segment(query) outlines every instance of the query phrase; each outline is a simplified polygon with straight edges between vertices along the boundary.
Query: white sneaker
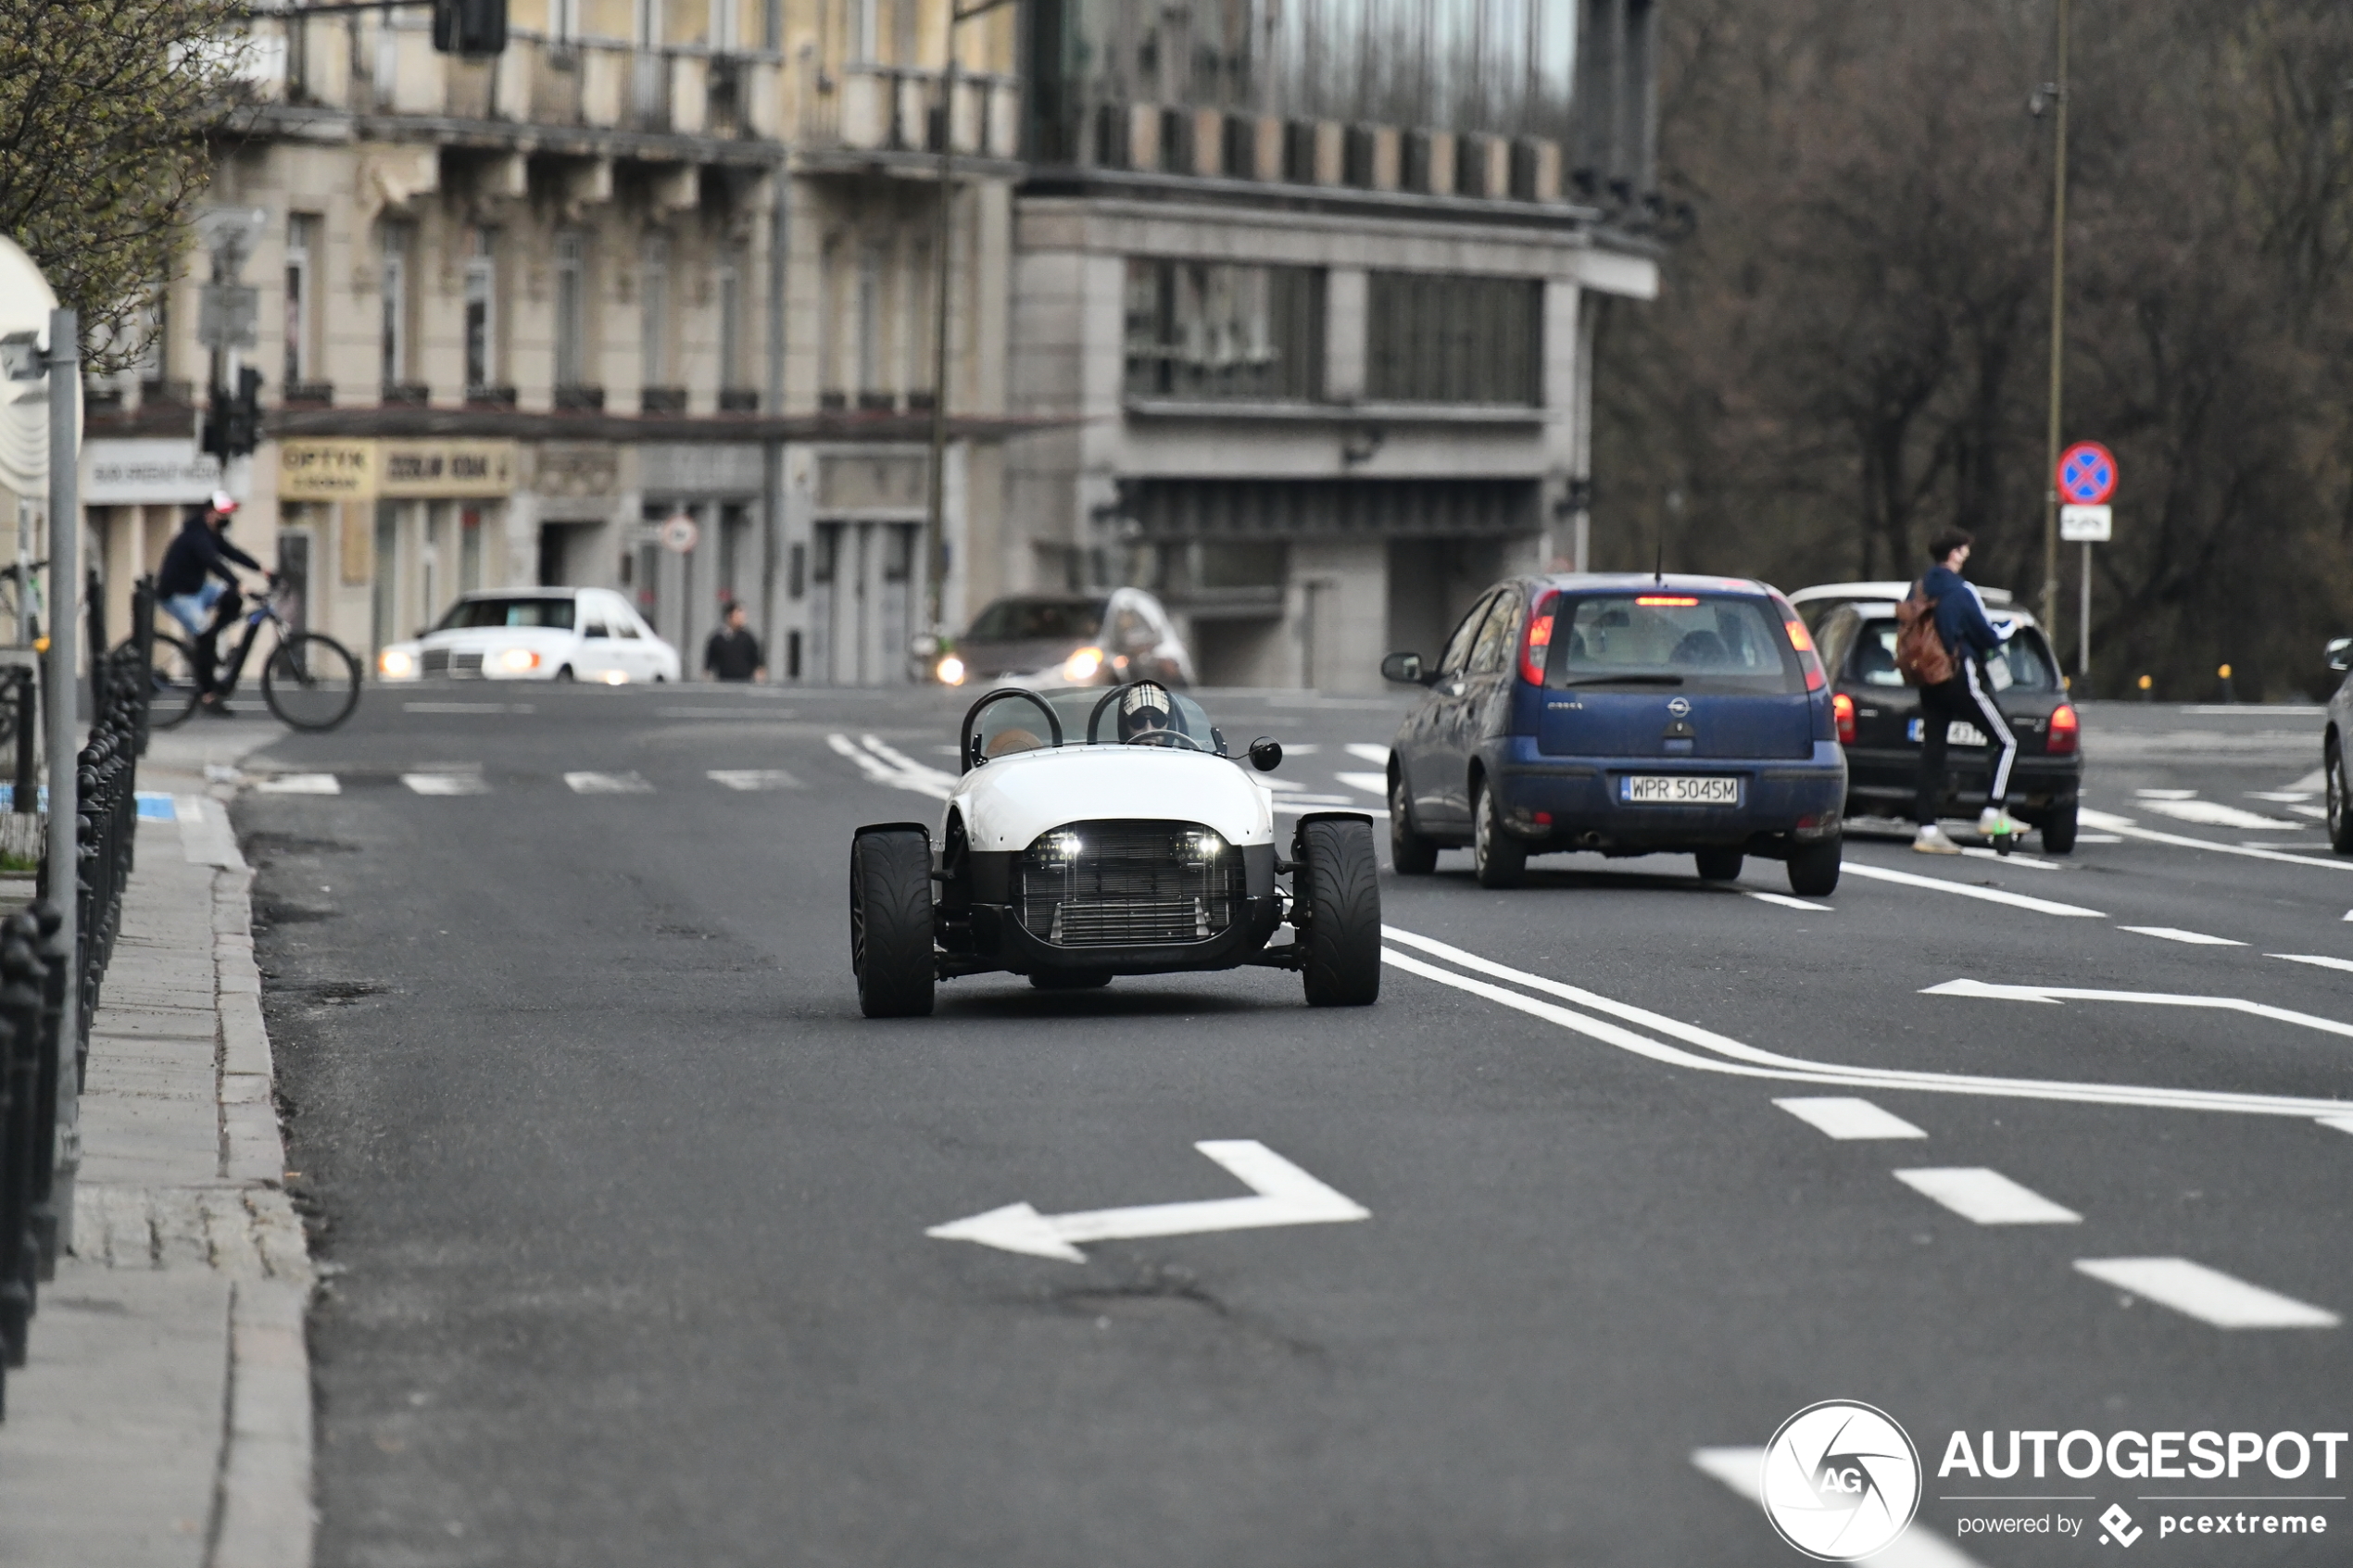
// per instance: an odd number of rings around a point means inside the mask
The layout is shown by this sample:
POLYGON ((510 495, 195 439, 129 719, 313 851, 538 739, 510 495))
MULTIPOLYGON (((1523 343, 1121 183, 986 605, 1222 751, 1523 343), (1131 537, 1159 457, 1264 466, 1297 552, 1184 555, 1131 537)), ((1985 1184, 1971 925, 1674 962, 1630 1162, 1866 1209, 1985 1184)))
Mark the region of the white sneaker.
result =
POLYGON ((1981 835, 1988 837, 2002 836, 2022 836, 2027 830, 2024 825, 2010 818, 2005 809, 1997 807, 1988 807, 1982 812, 1977 823, 1977 830, 1981 835))
POLYGON ((1916 852, 1944 855, 1957 855, 1961 853, 1960 847, 1954 843, 1939 825, 1931 823, 1919 827, 1912 847, 1916 852))

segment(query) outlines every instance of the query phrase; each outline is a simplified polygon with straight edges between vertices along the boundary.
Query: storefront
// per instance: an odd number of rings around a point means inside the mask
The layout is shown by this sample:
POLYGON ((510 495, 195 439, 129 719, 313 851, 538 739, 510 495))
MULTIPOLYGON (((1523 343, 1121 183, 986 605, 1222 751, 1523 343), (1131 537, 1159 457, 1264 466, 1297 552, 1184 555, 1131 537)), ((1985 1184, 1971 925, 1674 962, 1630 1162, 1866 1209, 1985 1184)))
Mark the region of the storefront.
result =
POLYGON ((506 537, 506 510, 516 487, 516 444, 491 440, 298 439, 279 444, 280 556, 283 570, 299 587, 298 610, 304 620, 370 653, 431 624, 460 593, 516 580, 506 537))
MULTIPOLYGON (((218 459, 198 451, 189 438, 97 438, 84 441, 80 481, 90 560, 102 580, 109 640, 119 640, 128 629, 132 588, 138 577, 158 570, 164 552, 191 508, 204 504, 224 483, 218 459)), ((267 562, 261 540, 232 534, 243 547, 267 562)))

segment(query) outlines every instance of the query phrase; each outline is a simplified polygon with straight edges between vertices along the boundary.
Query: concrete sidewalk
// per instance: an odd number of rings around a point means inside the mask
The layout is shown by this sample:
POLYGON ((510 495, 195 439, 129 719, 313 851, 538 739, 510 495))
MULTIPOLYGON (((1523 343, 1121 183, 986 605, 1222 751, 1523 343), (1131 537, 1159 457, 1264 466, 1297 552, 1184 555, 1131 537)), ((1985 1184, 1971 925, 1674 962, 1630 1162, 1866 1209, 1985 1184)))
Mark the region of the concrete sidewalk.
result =
POLYGON ((250 932, 250 878, 220 801, 206 797, 200 769, 215 750, 251 749, 249 739, 214 734, 157 737, 139 787, 175 793, 178 821, 142 822, 123 924, 94 1024, 81 1116, 83 1149, 72 1252, 41 1290, 27 1367, 10 1374, 0 1436, 0 1562, 17 1568, 301 1568, 310 1558, 310 1397, 304 1319, 313 1280, 301 1226, 283 1187, 283 1160, 250 932))

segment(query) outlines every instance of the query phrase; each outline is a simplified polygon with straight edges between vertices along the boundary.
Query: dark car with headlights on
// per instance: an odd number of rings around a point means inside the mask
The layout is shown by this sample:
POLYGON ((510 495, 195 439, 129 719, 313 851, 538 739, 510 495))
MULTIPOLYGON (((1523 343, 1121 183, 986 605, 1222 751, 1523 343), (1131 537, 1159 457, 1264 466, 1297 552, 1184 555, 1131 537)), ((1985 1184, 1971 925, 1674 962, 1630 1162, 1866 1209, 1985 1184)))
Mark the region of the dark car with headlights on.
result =
MULTIPOLYGON (((1918 691, 1906 684, 1895 664, 1896 601, 1843 601, 1821 618, 1815 632, 1823 660, 1831 674, 1834 721, 1849 762, 1847 816, 1912 816, 1923 735, 1918 691)), ((1988 667, 1996 704, 2019 740, 2019 753, 2011 773, 2008 811, 2037 829, 2045 851, 2064 855, 2074 848, 2082 764, 2079 714, 2066 695, 2050 646, 2032 615, 1988 597, 1987 619, 2012 633, 1988 667)), ((1976 724, 1954 720, 1947 728, 1947 772, 1938 808, 1941 815, 1971 816, 1983 802, 1994 758, 1990 739, 1976 724)))
POLYGON ((1798 613, 1777 592, 1755 581, 1697 576, 1571 574, 1513 578, 1482 595, 1434 660, 1394 652, 1382 664, 1386 678, 1428 687, 1394 738, 1388 775, 1393 866, 1402 874, 1429 873, 1441 847, 1468 845, 1482 885, 1516 885, 1530 855, 1587 850, 1613 857, 1690 852, 1703 879, 1732 881, 1750 854, 1785 860, 1792 889, 1807 897, 1831 893, 1839 880, 1847 768, 1835 735, 1826 677, 1798 613))
POLYGON ((1014 684, 1041 687, 1114 684, 1148 679, 1176 688, 1193 683, 1192 659, 1170 616, 1155 596, 1140 589, 1125 587, 1092 595, 1027 594, 991 601, 933 665, 934 676, 948 685, 1014 684))

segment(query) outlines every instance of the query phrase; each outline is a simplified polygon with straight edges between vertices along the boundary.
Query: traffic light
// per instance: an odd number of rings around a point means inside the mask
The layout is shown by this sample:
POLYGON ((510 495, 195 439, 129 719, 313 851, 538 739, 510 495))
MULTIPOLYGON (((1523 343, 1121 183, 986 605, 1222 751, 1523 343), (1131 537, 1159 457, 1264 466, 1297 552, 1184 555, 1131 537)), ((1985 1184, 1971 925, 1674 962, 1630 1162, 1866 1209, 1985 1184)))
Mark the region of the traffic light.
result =
POLYGON ((201 433, 201 449, 225 465, 232 458, 250 455, 258 445, 260 426, 259 390, 264 379, 260 371, 248 366, 239 370, 237 389, 233 393, 215 385, 201 433))
POLYGON ((434 0, 433 44, 436 51, 468 56, 494 56, 503 52, 507 43, 508 0, 434 0))

